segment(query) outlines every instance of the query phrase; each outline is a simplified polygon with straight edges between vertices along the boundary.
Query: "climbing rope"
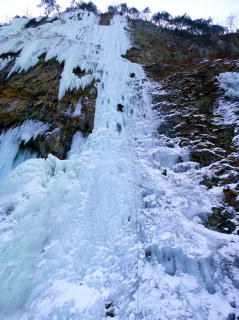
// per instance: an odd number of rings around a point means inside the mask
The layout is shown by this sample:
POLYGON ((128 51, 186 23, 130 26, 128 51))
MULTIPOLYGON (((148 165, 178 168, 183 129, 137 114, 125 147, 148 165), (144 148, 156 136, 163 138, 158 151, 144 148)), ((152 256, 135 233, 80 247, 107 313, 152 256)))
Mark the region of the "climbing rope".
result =
MULTIPOLYGON (((138 281, 139 283, 139 230, 139 215, 137 203, 137 198, 138 193, 136 181, 135 157, 135 153, 133 152, 131 144, 131 139, 133 139, 129 137, 129 132, 127 129, 127 138, 128 146, 132 162, 133 179, 134 197, 135 222, 136 230, 136 311, 135 318, 136 320, 138 319, 139 307, 139 294, 138 290, 139 286, 138 281)), ((136 137, 134 126, 130 127, 133 128, 133 136, 136 137)), ((125 127, 128 129, 128 126, 125 127)))

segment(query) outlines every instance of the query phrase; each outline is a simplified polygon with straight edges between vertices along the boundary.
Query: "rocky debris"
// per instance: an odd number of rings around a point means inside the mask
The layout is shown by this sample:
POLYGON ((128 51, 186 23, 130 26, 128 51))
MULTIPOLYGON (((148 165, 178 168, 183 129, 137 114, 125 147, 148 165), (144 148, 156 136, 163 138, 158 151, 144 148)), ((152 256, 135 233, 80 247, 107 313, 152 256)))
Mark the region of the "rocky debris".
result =
MULTIPOLYGON (((161 121, 158 128, 158 133, 174 139, 179 139, 179 145, 188 149, 190 154, 190 160, 199 163, 201 168, 208 168, 210 173, 202 175, 201 184, 204 184, 208 189, 212 189, 214 186, 226 188, 227 185, 238 183, 239 179, 239 162, 238 151, 233 142, 235 135, 236 123, 224 123, 220 120, 220 116, 215 114, 214 111, 218 104, 222 93, 218 86, 216 78, 220 73, 230 71, 238 71, 238 58, 229 58, 216 60, 198 61, 198 65, 184 66, 187 71, 182 71, 182 66, 179 67, 180 71, 175 70, 169 75, 169 68, 167 69, 165 78, 160 80, 161 88, 161 94, 154 97, 154 108, 161 116, 161 121)), ((224 213, 230 211, 230 216, 213 212, 211 217, 207 221, 206 226, 223 233, 233 233, 237 232, 238 223, 237 212, 237 206, 229 202, 225 197, 225 193, 221 193, 221 198, 224 209, 224 213)), ((153 80, 157 80, 163 76, 157 70, 150 68, 148 74, 153 80)))
MULTIPOLYGON (((234 124, 224 124, 218 123, 217 118, 213 113, 213 111, 218 102, 220 94, 216 80, 216 76, 225 70, 237 70, 237 59, 226 60, 210 61, 196 65, 191 65, 191 70, 175 72, 161 81, 161 94, 154 97, 154 108, 159 111, 163 118, 158 128, 159 134, 164 134, 172 138, 180 138, 180 145, 189 149, 191 160, 199 162, 201 167, 209 166, 214 163, 226 165, 226 163, 230 164, 230 171, 232 166, 239 167, 234 155, 236 150, 232 142, 234 135, 234 124), (222 159, 227 161, 223 163, 222 159)), ((151 70, 150 76, 154 79, 154 74, 151 70)), ((158 74, 155 69, 156 79, 158 74)))
POLYGON ((239 197, 239 192, 238 192, 234 190, 229 187, 228 187, 223 190, 224 197, 224 201, 230 205, 230 206, 234 207, 237 212, 239 212, 239 202, 238 195, 239 197))
POLYGON ((208 219, 206 226, 215 230, 226 233, 235 233, 239 221, 237 215, 237 201, 235 197, 228 200, 227 186, 239 182, 239 161, 238 150, 235 145, 236 123, 224 123, 221 116, 215 112, 224 93, 217 80, 218 75, 225 72, 239 72, 239 34, 220 36, 195 36, 184 33, 178 33, 160 28, 146 21, 135 20, 130 23, 134 41, 133 48, 128 51, 125 58, 143 65, 147 75, 158 87, 157 93, 153 95, 154 110, 159 114, 158 134, 177 141, 181 147, 186 147, 190 155, 190 161, 198 163, 202 171, 201 178, 201 183, 211 190, 214 186, 222 188, 221 199, 223 210, 212 209, 212 214, 208 219))
MULTIPOLYGON (((223 59, 216 61, 209 61, 200 64, 195 68, 185 72, 174 72, 161 81, 163 94, 155 98, 155 110, 165 115, 158 128, 158 132, 172 138, 179 139, 179 145, 188 149, 190 154, 190 160, 194 162, 198 162, 201 168, 208 167, 210 171, 210 176, 203 175, 201 183, 210 189, 216 186, 224 187, 239 181, 239 170, 238 153, 233 141, 235 134, 235 124, 228 124, 218 121, 218 116, 213 113, 218 103, 221 92, 218 87, 216 77, 219 73, 233 70, 238 71, 237 59, 230 59, 223 59)), ((220 232, 227 233, 235 233, 238 225, 238 221, 236 217, 236 208, 233 204, 233 209, 229 215, 219 214, 214 212, 208 220, 206 225, 211 228, 220 232)), ((221 193, 221 198, 224 203, 225 212, 228 212, 230 204, 221 193)))
POLYGON ((227 233, 229 234, 235 231, 236 227, 236 224, 230 220, 234 219, 233 218, 233 212, 231 212, 227 211, 224 207, 220 207, 218 208, 214 207, 213 209, 212 207, 212 215, 209 216, 207 221, 205 225, 210 228, 216 231, 222 232, 223 233, 227 233))
MULTIPOLYGON (((14 62, 13 60, 4 68, 0 74, 0 120, 1 118, 0 130, 19 125, 25 120, 29 119, 42 121, 50 124, 50 129, 45 136, 39 136, 36 140, 28 142, 28 146, 38 152, 41 157, 46 157, 50 153, 61 159, 65 158, 70 148, 73 135, 80 130, 84 135, 88 135, 92 131, 94 118, 95 102, 97 91, 94 84, 82 90, 74 90, 65 94, 61 101, 58 101, 59 80, 63 69, 63 65, 54 60, 44 61, 44 55, 39 60, 38 64, 27 71, 23 73, 14 73, 8 78, 7 76, 14 62), (76 108, 80 103, 80 113, 76 108)), ((76 69, 76 73, 85 73, 76 69)))
POLYGON ((207 166, 224 158, 214 152, 207 149, 197 150, 195 147, 195 150, 191 150, 190 157, 191 161, 198 162, 202 167, 207 166))

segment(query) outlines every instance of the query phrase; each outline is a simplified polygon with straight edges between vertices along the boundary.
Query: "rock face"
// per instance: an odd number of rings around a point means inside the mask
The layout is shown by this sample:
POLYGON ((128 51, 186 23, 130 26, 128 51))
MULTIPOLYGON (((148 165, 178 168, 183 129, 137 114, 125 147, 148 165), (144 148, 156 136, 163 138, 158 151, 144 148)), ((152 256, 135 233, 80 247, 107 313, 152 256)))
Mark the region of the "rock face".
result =
MULTIPOLYGON (((191 161, 199 163, 201 169, 199 174, 201 181, 209 190, 215 187, 221 188, 221 207, 212 209, 212 214, 205 223, 207 227, 222 232, 229 233, 234 232, 238 223, 238 201, 235 196, 236 192, 232 187, 233 198, 230 202, 225 195, 229 185, 235 185, 239 180, 239 167, 238 148, 233 142, 238 129, 236 123, 227 123, 223 122, 222 116, 216 112, 224 93, 219 87, 217 77, 223 72, 239 72, 239 34, 234 34, 217 37, 213 36, 194 36, 183 33, 176 33, 172 31, 159 28, 148 22, 136 20, 131 22, 131 27, 134 40, 134 45, 125 57, 131 61, 143 64, 148 77, 157 83, 160 88, 160 94, 153 97, 154 108, 160 115, 160 122, 158 126, 158 133, 171 139, 175 139, 179 145, 188 149, 191 161)), ((239 101, 234 99, 233 103, 239 105, 239 101)), ((235 187, 239 190, 239 184, 235 187)))
MULTIPOLYGON (((13 73, 9 78, 8 75, 13 64, 13 60, 5 67, 0 74, 0 118, 1 120, 0 129, 6 129, 10 127, 18 125, 28 119, 39 120, 50 124, 50 131, 44 136, 40 136, 35 140, 28 143, 29 147, 33 148, 38 152, 40 156, 45 157, 50 153, 61 159, 65 158, 71 144, 72 138, 76 131, 80 130, 84 135, 88 135, 92 131, 93 125, 96 89, 93 85, 82 90, 67 92, 61 101, 58 101, 59 80, 64 66, 54 60, 45 62, 43 57, 41 57, 39 63, 26 72, 18 73, 13 73)), ((74 72, 79 72, 79 69, 74 72)))
POLYGON ((103 25, 108 26, 110 25, 110 22, 113 16, 113 14, 109 13, 105 13, 100 15, 99 25, 103 25))
POLYGON ((232 34, 220 36, 209 35, 197 36, 180 31, 167 30, 156 26, 150 22, 139 20, 131 20, 130 24, 134 41, 134 46, 127 52, 127 57, 132 61, 146 65, 151 64, 158 64, 159 68, 170 73, 173 69, 174 66, 180 67, 180 66, 184 67, 185 64, 191 64, 194 59, 205 58, 217 59, 239 54, 239 34, 232 34))

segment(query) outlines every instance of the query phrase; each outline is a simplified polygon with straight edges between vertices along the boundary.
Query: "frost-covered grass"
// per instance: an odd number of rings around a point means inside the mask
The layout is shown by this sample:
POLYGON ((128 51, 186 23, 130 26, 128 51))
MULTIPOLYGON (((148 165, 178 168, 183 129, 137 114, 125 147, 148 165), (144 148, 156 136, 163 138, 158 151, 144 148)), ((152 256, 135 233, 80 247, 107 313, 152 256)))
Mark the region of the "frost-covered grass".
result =
MULTIPOLYGON (((155 132, 158 120, 152 111, 150 94, 160 94, 153 84, 148 82, 141 66, 131 63, 122 57, 130 46, 125 17, 115 16, 109 26, 99 26, 97 16, 80 12, 80 21, 76 13, 63 14, 61 19, 33 29, 13 28, 5 29, 7 38, 1 39, 1 50, 5 53, 22 50, 11 72, 25 71, 37 62, 40 55, 46 53, 46 60, 54 57, 65 65, 60 82, 59 99, 63 96, 66 90, 83 86, 93 79, 97 79, 97 96, 93 133, 86 139, 78 132, 74 137, 67 160, 59 160, 51 155, 46 159, 31 159, 23 162, 0 182, 0 256, 1 260, 0 277, 0 319, 5 320, 92 320, 109 319, 105 305, 109 305, 115 320, 143 319, 148 320, 180 320, 185 319, 210 320, 227 319, 228 315, 234 313, 233 303, 239 298, 236 286, 239 275, 233 263, 238 252, 238 240, 236 236, 216 233, 205 228, 203 222, 217 201, 199 182, 196 166, 189 161, 187 150, 180 148, 175 140, 173 148, 166 147, 164 136, 158 137, 155 132), (87 78, 79 79, 72 71, 77 66, 86 71, 87 78), (177 164, 178 156, 184 160, 184 168, 177 164), (117 103, 124 106, 123 112, 117 111, 117 103)), ((30 131, 23 125, 22 140, 30 139, 40 128, 30 131)), ((13 149, 12 144, 2 148, 1 156, 13 149)))

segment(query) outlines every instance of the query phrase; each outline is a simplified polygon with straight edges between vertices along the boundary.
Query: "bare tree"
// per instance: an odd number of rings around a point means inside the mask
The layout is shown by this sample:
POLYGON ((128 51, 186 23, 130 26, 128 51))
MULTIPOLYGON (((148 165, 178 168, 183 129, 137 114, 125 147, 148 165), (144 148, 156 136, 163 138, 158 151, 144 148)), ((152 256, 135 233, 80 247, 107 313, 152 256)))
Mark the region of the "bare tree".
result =
POLYGON ((31 10, 28 8, 26 8, 23 12, 23 16, 24 16, 29 19, 31 19, 33 16, 32 10, 31 10))
POLYGON ((109 7, 108 5, 108 12, 115 15, 117 14, 117 6, 110 5, 109 7))
POLYGON ((150 15, 151 11, 149 7, 146 7, 143 11, 143 13, 142 11, 145 20, 150 20, 150 15))
POLYGON ((236 32, 239 27, 239 19, 235 14, 231 14, 227 17, 226 18, 225 23, 227 27, 229 32, 231 33, 236 32))
POLYGON ((1 24, 6 25, 10 23, 13 19, 13 16, 8 14, 6 14, 5 13, 4 18, 1 22, 1 24))
POLYGON ((57 3, 56 0, 41 0, 40 4, 36 5, 39 7, 43 7, 44 9, 45 14, 48 16, 51 12, 55 11, 59 11, 60 7, 57 3))
POLYGON ((138 9, 134 7, 133 7, 128 10, 129 14, 129 16, 133 19, 139 19, 140 13, 138 9))

